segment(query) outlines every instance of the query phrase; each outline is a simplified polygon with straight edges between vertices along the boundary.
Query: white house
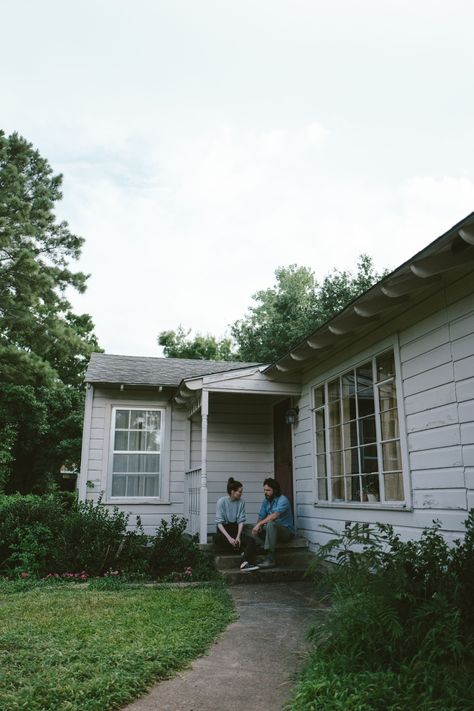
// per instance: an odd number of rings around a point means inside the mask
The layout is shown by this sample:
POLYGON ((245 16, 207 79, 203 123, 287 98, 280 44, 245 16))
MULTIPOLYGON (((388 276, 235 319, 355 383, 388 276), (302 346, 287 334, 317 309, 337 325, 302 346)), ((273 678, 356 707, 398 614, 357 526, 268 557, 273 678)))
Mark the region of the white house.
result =
POLYGON ((88 370, 82 461, 79 486, 81 498, 99 498, 107 505, 117 505, 134 516, 138 515, 149 532, 173 512, 187 516, 190 531, 199 532, 202 543, 214 528, 215 504, 231 474, 242 481, 249 518, 256 517, 265 476, 276 476, 292 500, 298 532, 314 544, 327 539, 322 524, 340 529, 348 522, 391 522, 404 537, 415 537, 436 518, 448 538, 461 534, 468 509, 474 506, 474 212, 350 304, 275 363, 267 365, 93 354, 88 370))

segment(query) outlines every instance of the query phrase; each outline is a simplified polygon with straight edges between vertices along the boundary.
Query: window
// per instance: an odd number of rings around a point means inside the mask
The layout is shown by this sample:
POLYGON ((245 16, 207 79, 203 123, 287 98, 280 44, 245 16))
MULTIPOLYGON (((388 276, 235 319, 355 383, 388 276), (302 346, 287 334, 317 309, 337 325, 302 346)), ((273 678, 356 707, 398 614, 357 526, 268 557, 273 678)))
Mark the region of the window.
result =
POLYGON ((318 500, 334 502, 399 502, 404 500, 404 493, 401 458, 394 357, 393 350, 389 350, 321 385, 314 389, 314 423, 315 431, 317 496, 318 500))
POLYGON ((162 463, 162 453, 164 410, 159 409, 123 408, 114 408, 112 418, 112 484, 111 493, 112 497, 160 497, 162 463))

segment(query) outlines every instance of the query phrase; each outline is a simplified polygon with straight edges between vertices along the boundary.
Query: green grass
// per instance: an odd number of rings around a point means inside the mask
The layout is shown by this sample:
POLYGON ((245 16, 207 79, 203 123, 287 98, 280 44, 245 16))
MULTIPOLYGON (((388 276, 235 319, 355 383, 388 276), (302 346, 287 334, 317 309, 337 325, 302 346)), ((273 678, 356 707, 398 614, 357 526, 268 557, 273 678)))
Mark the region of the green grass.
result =
POLYGON ((160 588, 121 586, 114 590, 104 590, 61 585, 24 585, 3 585, 0 589, 0 710, 5 711, 54 711, 103 711, 119 708, 140 695, 155 681, 171 676, 205 651, 218 633, 224 629, 233 617, 232 600, 223 586, 216 585, 182 588, 160 588))

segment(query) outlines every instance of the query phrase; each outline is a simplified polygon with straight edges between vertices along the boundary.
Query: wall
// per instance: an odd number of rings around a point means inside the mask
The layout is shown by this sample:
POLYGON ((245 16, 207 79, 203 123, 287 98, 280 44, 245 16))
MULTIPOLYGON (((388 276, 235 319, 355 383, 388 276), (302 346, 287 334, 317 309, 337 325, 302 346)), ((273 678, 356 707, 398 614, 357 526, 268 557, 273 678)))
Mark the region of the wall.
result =
POLYGON ((307 372, 300 402, 300 418, 294 434, 294 445, 298 530, 312 542, 324 542, 330 535, 321 530, 322 523, 340 531, 347 521, 369 522, 382 521, 392 523, 403 538, 417 537, 424 527, 439 519, 448 539, 458 537, 462 532, 467 510, 474 505, 474 310, 473 273, 453 279, 433 297, 413 306, 391 323, 385 323, 361 341, 356 341, 342 353, 334 355, 322 365, 307 372), (400 367, 399 398, 404 404, 400 409, 401 431, 405 430, 409 492, 406 510, 367 509, 362 505, 346 507, 314 505, 314 465, 311 406, 311 389, 315 383, 342 370, 364 355, 373 353, 381 345, 395 340, 399 343, 400 367))

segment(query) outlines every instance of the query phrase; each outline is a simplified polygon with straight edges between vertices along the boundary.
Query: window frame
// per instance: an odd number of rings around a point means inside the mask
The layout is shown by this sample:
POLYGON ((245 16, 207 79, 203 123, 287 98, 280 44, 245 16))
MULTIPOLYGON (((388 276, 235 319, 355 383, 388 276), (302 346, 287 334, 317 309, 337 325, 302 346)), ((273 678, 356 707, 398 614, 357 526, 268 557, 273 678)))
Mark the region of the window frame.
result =
POLYGON ((117 505, 124 504, 169 504, 170 474, 170 457, 171 443, 170 439, 171 427, 171 412, 170 407, 160 402, 139 402, 135 401, 114 402, 110 404, 108 420, 108 439, 107 462, 106 503, 117 505), (140 495, 136 496, 127 495, 123 496, 112 496, 113 474, 113 458, 115 451, 114 446, 116 414, 117 410, 161 411, 160 436, 160 468, 159 495, 151 496, 140 495))
MULTIPOLYGON (((358 353, 356 358, 348 359, 336 367, 326 371, 324 379, 316 380, 310 384, 310 400, 312 435, 312 465, 313 471, 314 505, 318 507, 358 509, 370 510, 380 509, 412 511, 412 495, 409 471, 409 464, 401 371, 400 352, 397 338, 392 338, 380 343, 377 347, 368 349, 362 353, 358 353), (330 458, 329 423, 327 419, 328 407, 328 384, 335 379, 343 376, 350 371, 358 368, 370 360, 374 374, 376 358, 382 355, 390 349, 393 353, 395 371, 393 381, 396 388, 398 420, 401 473, 404 495, 404 499, 399 501, 384 501, 384 477, 379 464, 383 462, 379 396, 375 397, 375 418, 377 457, 379 465, 377 475, 379 480, 380 501, 356 501, 336 500, 332 499, 332 479, 328 459, 330 458), (320 407, 316 402, 316 391, 324 385, 325 398, 324 413, 325 420, 324 431, 326 482, 328 499, 319 499, 318 482, 318 453, 316 429, 316 415, 320 407)), ((380 385, 374 379, 373 385, 374 389, 380 385)), ((359 428, 359 417, 357 417, 357 428, 359 428)))

